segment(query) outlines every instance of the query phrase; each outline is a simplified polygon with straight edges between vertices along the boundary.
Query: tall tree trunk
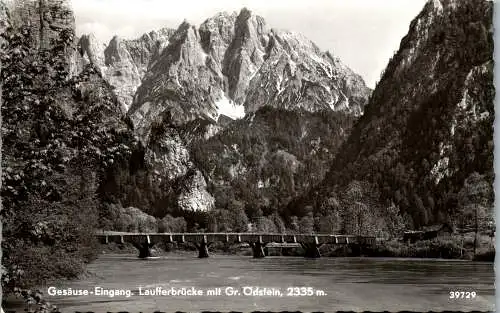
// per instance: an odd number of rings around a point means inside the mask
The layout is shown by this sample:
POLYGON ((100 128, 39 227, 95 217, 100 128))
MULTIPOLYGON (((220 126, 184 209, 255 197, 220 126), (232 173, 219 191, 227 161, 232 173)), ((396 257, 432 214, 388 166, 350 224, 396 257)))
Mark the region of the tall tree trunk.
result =
POLYGON ((478 227, 478 209, 476 206, 475 213, 475 229, 474 246, 474 257, 476 254, 477 243, 478 227))

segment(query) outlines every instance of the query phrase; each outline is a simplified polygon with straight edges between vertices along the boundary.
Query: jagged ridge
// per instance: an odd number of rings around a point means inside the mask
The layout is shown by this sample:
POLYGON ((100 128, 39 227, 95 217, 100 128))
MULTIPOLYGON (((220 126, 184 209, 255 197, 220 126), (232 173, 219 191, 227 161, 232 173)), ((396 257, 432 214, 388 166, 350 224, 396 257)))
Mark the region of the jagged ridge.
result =
MULTIPOLYGON (((132 40, 121 43, 114 37, 103 53, 113 54, 104 58, 108 69, 104 75, 116 89, 117 94, 127 107, 133 97, 129 114, 140 137, 146 143, 153 123, 160 123, 162 112, 171 111, 171 123, 181 124, 199 118, 215 121, 222 115, 240 119, 247 113, 254 112, 264 105, 291 110, 299 109, 313 112, 328 110, 348 112, 357 116, 361 114, 370 92, 362 79, 329 52, 324 53, 312 42, 300 34, 268 28, 264 19, 243 8, 240 13, 220 13, 202 23, 199 28, 185 21, 175 31, 167 30, 156 42, 156 46, 152 42, 152 36, 145 35, 131 44, 132 40), (138 46, 148 47, 139 59, 133 55, 138 46), (152 48, 162 44, 164 49, 152 48), (146 67, 144 60, 148 60, 146 67)), ((95 62, 102 67, 102 58, 95 62)))

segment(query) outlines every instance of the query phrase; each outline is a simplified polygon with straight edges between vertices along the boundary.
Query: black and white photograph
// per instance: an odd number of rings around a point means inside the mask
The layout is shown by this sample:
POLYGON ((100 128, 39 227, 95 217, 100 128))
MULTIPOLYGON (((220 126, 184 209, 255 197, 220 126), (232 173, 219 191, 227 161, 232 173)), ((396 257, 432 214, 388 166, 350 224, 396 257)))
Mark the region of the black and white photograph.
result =
POLYGON ((494 70, 495 1, 486 0, 180 0, 0 0, 1 216, 1 312, 306 312, 495 311, 495 172, 494 159, 495 83, 494 70))

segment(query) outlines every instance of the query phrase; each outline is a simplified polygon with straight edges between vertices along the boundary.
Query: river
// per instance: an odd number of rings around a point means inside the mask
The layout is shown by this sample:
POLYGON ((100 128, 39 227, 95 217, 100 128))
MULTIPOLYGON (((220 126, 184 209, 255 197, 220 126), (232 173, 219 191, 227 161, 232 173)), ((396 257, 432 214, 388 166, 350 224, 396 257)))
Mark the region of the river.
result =
MULTIPOLYGON (((213 255, 207 259, 201 259, 188 255, 173 255, 150 260, 140 260, 131 255, 103 255, 87 267, 92 275, 79 281, 66 282, 53 287, 79 289, 95 292, 96 285, 105 289, 130 290, 134 295, 113 297, 93 295, 83 296, 47 296, 48 301, 58 305, 62 312, 110 312, 127 311, 132 312, 177 311, 196 312, 205 310, 238 311, 270 310, 275 311, 320 311, 329 312, 341 310, 364 311, 395 311, 408 310, 417 311, 470 310, 493 311, 495 306, 494 269, 492 263, 419 259, 349 258, 330 258, 308 259, 297 257, 267 257, 259 260, 246 256, 213 255), (196 296, 148 295, 139 295, 139 286, 142 293, 161 287, 166 292, 173 287, 179 290, 184 287, 188 289, 193 287, 205 294, 196 296), (244 287, 276 288, 272 292, 280 291, 282 295, 262 296, 244 295, 252 290, 244 287), (476 292, 474 298, 450 299, 450 291, 476 292), (208 290, 220 287, 221 295, 206 295, 208 290), (311 287, 303 290, 288 290, 289 287, 311 287), (238 291, 240 295, 226 295, 231 291, 238 291)), ((47 295, 47 286, 43 291, 47 295)))

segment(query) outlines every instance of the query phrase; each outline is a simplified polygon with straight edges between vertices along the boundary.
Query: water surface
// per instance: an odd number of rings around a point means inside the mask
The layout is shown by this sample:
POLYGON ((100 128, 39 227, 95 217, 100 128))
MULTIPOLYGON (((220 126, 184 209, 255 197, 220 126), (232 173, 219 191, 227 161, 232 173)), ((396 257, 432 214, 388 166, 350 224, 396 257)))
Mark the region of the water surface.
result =
POLYGON ((493 311, 495 297, 493 264, 476 262, 412 259, 354 258, 331 258, 309 259, 298 257, 268 257, 258 260, 247 256, 230 256, 214 255, 207 259, 199 259, 194 256, 168 256, 152 260, 140 260, 131 255, 103 255, 89 266, 90 277, 79 281, 67 282, 55 287, 62 288, 85 289, 91 291, 97 286, 107 289, 130 289, 134 296, 60 296, 48 297, 49 301, 58 305, 62 312, 88 311, 101 312, 129 311, 134 312, 151 312, 158 310, 173 312, 177 310, 193 312, 208 310, 218 310, 222 311, 237 310, 243 311, 262 310, 280 311, 289 310, 309 312, 314 310, 329 312, 339 310, 370 311, 390 311, 411 310, 415 311, 472 310, 493 311), (139 296, 139 286, 143 289, 192 287, 204 291, 204 296, 139 296), (244 286, 275 288, 281 290, 282 296, 224 296, 224 288, 231 287, 241 292, 244 286), (287 287, 310 287, 314 289, 315 296, 287 296, 287 287), (450 291, 475 291, 475 299, 450 299, 450 291), (206 291, 221 287, 222 294, 218 296, 207 296, 206 291))

